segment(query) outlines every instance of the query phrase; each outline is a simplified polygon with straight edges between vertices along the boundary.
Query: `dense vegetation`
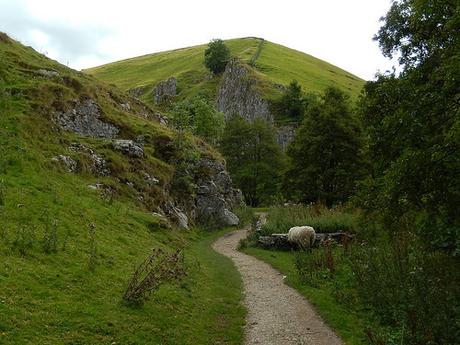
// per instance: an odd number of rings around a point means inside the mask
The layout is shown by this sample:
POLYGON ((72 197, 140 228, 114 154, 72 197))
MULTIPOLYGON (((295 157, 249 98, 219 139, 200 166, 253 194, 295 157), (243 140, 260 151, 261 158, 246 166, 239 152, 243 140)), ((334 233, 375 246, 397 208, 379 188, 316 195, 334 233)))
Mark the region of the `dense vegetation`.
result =
POLYGON ((280 182, 285 163, 281 150, 275 141, 274 130, 270 124, 261 119, 257 119, 253 122, 249 123, 239 116, 234 116, 227 124, 223 136, 221 144, 221 150, 227 160, 227 166, 235 183, 243 192, 246 202, 252 206, 257 206, 261 204, 269 205, 281 200, 280 182))
POLYGON ((356 191, 356 183, 365 173, 364 158, 362 153, 363 143, 360 125, 353 115, 345 94, 337 88, 328 88, 320 101, 310 103, 306 112, 305 117, 296 133, 296 137, 289 147, 287 153, 290 159, 290 167, 286 174, 284 184, 285 195, 291 200, 298 201, 305 203, 316 202, 323 203, 329 206, 347 201, 350 196, 356 191))
POLYGON ((393 3, 376 38, 386 56, 399 56, 400 71, 379 75, 376 81, 368 82, 357 105, 357 114, 351 114, 338 95, 325 94, 320 108, 307 107, 305 118, 288 153, 292 158, 288 178, 289 185, 296 185, 290 193, 307 202, 318 200, 334 205, 348 200, 350 205, 363 211, 357 218, 353 213, 345 217, 319 212, 317 206, 277 209, 269 210, 269 222, 263 228, 261 234, 287 231, 290 226, 299 223, 311 224, 321 231, 328 231, 328 225, 334 217, 342 223, 336 227, 357 232, 356 243, 343 243, 341 247, 322 246, 310 252, 296 254, 284 253, 269 254, 259 249, 247 249, 252 253, 270 262, 281 270, 295 276, 289 282, 306 294, 316 305, 325 318, 346 338, 345 325, 338 321, 341 311, 331 307, 323 293, 331 293, 334 301, 361 320, 350 343, 393 344, 458 344, 460 337, 459 317, 460 279, 459 261, 460 223, 458 208, 460 193, 460 117, 459 106, 460 78, 459 3, 450 1, 416 0, 400 0, 393 3), (323 188, 322 181, 333 182, 337 178, 336 188, 323 188), (348 157, 342 162, 341 149, 348 157), (350 227, 348 217, 355 219, 350 227), (337 164, 321 165, 323 161, 337 164))

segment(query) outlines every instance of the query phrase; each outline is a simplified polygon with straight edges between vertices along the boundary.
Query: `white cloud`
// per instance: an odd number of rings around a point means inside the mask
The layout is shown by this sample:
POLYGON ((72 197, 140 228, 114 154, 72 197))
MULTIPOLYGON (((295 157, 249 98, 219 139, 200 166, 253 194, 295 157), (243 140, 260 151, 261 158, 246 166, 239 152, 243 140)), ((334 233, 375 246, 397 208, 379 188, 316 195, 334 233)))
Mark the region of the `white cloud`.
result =
POLYGON ((39 50, 53 52, 51 57, 78 69, 116 60, 164 50, 204 43, 213 38, 230 38, 250 36, 258 36, 302 51, 332 63, 365 79, 371 79, 379 69, 383 71, 390 68, 391 64, 381 56, 377 43, 371 40, 380 25, 378 19, 385 14, 390 5, 390 0, 303 0, 259 1, 235 0, 231 1, 207 0, 189 1, 185 0, 153 1, 144 0, 112 1, 81 0, 77 1, 51 0, 0 0, 0 29, 39 50))

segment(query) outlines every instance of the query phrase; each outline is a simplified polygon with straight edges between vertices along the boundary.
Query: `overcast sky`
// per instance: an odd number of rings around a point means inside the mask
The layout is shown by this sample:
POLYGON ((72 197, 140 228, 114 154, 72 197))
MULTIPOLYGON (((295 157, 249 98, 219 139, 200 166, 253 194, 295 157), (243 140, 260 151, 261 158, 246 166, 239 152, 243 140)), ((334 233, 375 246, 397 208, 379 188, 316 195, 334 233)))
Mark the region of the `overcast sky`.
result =
POLYGON ((0 29, 25 44, 33 46, 36 50, 73 68, 80 69, 135 56, 204 43, 213 38, 231 38, 255 36, 302 51, 329 62, 368 80, 373 78, 376 72, 391 69, 392 63, 382 56, 377 43, 371 39, 380 26, 379 19, 390 8, 391 0, 261 0, 161 0, 98 1, 93 0, 0 0, 0 29))

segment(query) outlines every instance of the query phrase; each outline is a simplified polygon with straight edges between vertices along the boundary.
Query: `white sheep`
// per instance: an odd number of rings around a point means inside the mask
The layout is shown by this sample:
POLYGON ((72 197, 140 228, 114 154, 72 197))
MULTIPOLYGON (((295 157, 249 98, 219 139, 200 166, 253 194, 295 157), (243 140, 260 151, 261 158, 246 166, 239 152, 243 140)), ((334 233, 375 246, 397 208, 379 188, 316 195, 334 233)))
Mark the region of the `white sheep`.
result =
POLYGON ((313 227, 309 226, 296 226, 289 229, 288 236, 288 240, 290 243, 298 245, 301 249, 305 249, 310 248, 313 246, 315 239, 315 231, 313 227))

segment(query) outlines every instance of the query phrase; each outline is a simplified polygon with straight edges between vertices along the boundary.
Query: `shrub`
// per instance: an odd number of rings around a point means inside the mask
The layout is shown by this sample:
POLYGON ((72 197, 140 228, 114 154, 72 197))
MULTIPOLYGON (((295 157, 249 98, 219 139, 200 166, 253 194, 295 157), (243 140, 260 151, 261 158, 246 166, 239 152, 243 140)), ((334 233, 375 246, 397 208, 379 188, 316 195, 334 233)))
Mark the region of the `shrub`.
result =
POLYGON ((184 266, 184 260, 182 252, 178 251, 172 253, 168 253, 161 249, 153 249, 152 253, 137 267, 129 281, 127 288, 122 298, 126 302, 137 305, 142 305, 150 296, 154 291, 158 289, 161 284, 169 281, 178 280, 184 277, 186 273, 184 266))
POLYGON ((411 233, 404 233, 387 242, 382 242, 377 246, 364 246, 359 250, 355 250, 351 258, 353 271, 356 278, 356 285, 360 296, 364 303, 373 310, 383 324, 390 327, 394 331, 385 335, 378 335, 368 330, 368 338, 377 344, 380 336, 386 344, 389 337, 399 336, 398 343, 411 344, 453 344, 460 339, 460 329, 454 320, 459 320, 460 309, 457 302, 460 296, 460 272, 457 259, 440 252, 428 251, 411 233))
POLYGON ((48 219, 45 223, 45 229, 43 239, 43 251, 48 254, 57 252, 57 221, 58 220, 54 219, 50 222, 48 219))

